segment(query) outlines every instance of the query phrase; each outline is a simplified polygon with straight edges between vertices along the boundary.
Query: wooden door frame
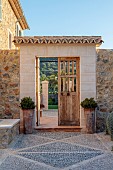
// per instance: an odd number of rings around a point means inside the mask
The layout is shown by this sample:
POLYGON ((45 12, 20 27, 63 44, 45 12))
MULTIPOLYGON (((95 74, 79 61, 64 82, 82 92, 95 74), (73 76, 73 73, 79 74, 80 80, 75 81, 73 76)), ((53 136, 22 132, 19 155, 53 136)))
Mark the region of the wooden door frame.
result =
MULTIPOLYGON (((65 58, 70 59, 74 59, 72 58, 76 59, 77 65, 77 69, 75 70, 77 70, 76 74, 77 78, 77 90, 78 88, 77 92, 78 100, 79 108, 78 113, 79 111, 79 119, 80 117, 80 57, 72 56, 61 56, 57 57, 51 57, 53 58, 57 58, 58 60, 58 124, 59 126, 60 117, 59 112, 60 114, 60 97, 59 99, 61 88, 60 90, 61 86, 60 73, 60 64, 59 60, 62 58, 67 59, 65 58)), ((39 87, 39 75, 38 77, 39 73, 39 58, 41 58, 42 57, 43 59, 43 56, 39 57, 37 56, 35 57, 36 59, 36 119, 37 119, 36 123, 38 127, 40 122, 39 118, 40 116, 39 110, 40 112, 40 103, 39 105, 40 99, 39 94, 38 94, 40 90, 39 87)), ((51 58, 50 56, 46 56, 47 58, 51 58)))
POLYGON ((40 70, 39 72, 40 67, 39 67, 40 65, 39 61, 40 63, 39 58, 41 57, 36 57, 36 125, 39 126, 40 120, 40 98, 39 94, 40 88, 40 83, 39 85, 40 81, 39 80, 40 78, 39 73, 40 75, 40 70))

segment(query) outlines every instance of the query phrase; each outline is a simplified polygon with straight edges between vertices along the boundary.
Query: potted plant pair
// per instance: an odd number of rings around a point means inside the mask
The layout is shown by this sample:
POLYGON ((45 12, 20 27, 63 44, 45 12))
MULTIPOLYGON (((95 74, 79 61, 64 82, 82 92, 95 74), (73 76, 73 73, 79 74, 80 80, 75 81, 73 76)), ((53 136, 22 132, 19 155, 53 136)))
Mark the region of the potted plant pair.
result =
POLYGON ((95 133, 96 129, 96 120, 95 122, 96 118, 95 113, 95 109, 97 106, 97 104, 95 100, 93 99, 95 98, 87 98, 81 102, 81 105, 84 109, 85 118, 86 122, 86 132, 88 133, 92 133, 90 134, 95 133))
POLYGON ((35 106, 34 100, 33 102, 32 98, 28 97, 25 97, 21 99, 20 106, 23 112, 23 116, 24 128, 24 133, 27 134, 31 134, 33 131, 33 118, 35 106))

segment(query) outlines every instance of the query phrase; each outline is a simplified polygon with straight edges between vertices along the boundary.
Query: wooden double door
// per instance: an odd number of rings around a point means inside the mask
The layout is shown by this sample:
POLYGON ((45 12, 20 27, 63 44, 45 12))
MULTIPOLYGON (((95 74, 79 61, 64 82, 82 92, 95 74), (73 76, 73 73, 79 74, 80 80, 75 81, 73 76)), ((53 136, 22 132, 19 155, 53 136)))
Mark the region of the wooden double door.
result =
POLYGON ((79 126, 80 124, 80 91, 80 79, 79 58, 77 57, 70 57, 66 58, 62 57, 63 58, 58 58, 58 125, 71 126, 79 126))

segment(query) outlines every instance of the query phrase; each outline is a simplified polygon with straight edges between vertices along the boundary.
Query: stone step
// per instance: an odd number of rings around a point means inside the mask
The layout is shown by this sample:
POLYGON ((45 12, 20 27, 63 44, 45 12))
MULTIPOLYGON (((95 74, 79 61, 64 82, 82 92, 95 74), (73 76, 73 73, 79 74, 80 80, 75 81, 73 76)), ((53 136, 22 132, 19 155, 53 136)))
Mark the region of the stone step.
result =
POLYGON ((51 127, 42 127, 38 126, 34 128, 36 129, 35 130, 43 132, 55 132, 53 131, 61 132, 59 131, 68 132, 81 132, 82 128, 79 126, 65 126, 51 127))

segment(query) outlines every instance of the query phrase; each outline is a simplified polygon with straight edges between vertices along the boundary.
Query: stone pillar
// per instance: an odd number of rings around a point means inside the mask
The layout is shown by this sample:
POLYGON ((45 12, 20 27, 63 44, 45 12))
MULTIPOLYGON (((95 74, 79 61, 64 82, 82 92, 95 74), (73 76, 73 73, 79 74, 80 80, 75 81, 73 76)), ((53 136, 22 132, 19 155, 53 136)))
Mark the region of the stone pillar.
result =
MULTIPOLYGON (((20 50, 20 100, 24 97, 29 97, 29 96, 34 100, 32 101, 36 101, 36 72, 35 67, 36 69, 35 60, 35 53, 33 56, 33 53, 30 47, 29 49, 27 46, 23 46, 20 50)), ((20 115, 20 132, 22 133, 24 131, 23 118, 23 113, 21 110, 20 115)), ((36 125, 36 110, 35 110, 33 125, 34 128, 36 125)), ((36 105, 36 102, 35 103, 36 105)))
MULTIPOLYGON (((92 98, 96 99, 96 58, 97 58, 96 54, 96 50, 94 49, 91 56, 91 51, 93 51, 89 48, 88 50, 87 48, 87 55, 86 57, 84 53, 84 56, 81 56, 80 61, 80 102, 84 100, 85 98, 89 98, 94 97, 92 98)), ((86 123, 85 117, 84 110, 81 106, 80 115, 80 125, 82 128, 82 130, 86 130, 85 127, 86 129, 86 125, 85 121, 86 123)))
POLYGON ((42 81, 42 103, 44 104, 45 108, 43 109, 48 110, 48 81, 42 81))

